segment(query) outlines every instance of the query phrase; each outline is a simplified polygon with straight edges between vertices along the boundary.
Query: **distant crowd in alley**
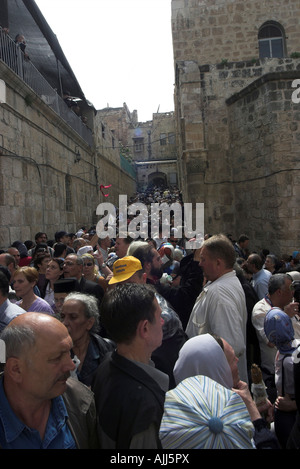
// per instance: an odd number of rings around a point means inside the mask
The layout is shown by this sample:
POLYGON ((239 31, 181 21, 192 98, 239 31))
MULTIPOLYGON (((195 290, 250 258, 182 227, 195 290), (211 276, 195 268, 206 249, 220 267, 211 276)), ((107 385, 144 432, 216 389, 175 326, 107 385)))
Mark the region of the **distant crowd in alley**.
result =
MULTIPOLYGON (((248 234, 206 233, 199 249, 187 249, 183 218, 180 227, 171 211, 169 236, 163 237, 161 217, 153 237, 134 237, 130 234, 99 238, 95 225, 81 226, 72 234, 61 225, 52 237, 41 229, 32 240, 16 240, 0 250, 0 340, 0 361, 3 365, 0 380, 0 446, 5 449, 87 449, 94 448, 111 449, 291 449, 300 447, 300 350, 298 346, 300 338, 300 248, 296 245, 290 253, 273 253, 266 242, 259 252, 253 250, 248 234)), ((129 204, 141 202, 149 208, 153 202, 183 204, 181 192, 176 188, 150 187, 131 196, 129 204)), ((153 221, 149 210, 149 228, 153 221)), ((133 217, 128 215, 127 227, 133 217)))

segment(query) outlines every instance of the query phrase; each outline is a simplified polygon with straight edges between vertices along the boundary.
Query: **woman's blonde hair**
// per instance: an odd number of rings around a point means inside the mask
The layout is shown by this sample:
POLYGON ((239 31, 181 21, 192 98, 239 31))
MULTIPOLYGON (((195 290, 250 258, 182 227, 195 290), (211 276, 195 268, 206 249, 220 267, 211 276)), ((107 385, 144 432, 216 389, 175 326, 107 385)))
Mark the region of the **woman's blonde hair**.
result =
POLYGON ((24 266, 17 269, 14 274, 14 277, 19 274, 23 274, 28 282, 32 283, 33 282, 37 283, 39 276, 39 274, 36 268, 28 266, 24 266))

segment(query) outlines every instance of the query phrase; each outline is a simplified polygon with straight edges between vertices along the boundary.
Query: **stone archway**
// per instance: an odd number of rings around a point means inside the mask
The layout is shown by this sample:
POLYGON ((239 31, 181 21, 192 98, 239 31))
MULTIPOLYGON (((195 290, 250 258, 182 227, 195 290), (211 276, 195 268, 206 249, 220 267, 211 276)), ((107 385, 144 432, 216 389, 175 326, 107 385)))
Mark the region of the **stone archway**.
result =
POLYGON ((167 186, 167 176, 166 174, 162 172, 157 171, 148 175, 148 183, 149 185, 162 186, 167 186))

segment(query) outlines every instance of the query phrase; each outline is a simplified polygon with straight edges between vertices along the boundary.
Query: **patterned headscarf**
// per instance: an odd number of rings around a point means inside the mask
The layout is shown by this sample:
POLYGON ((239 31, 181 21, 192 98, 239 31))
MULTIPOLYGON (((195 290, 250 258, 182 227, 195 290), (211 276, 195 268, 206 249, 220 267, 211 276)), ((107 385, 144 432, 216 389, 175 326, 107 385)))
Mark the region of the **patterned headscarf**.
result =
POLYGON ((255 449, 253 441, 254 428, 245 404, 239 395, 212 380, 206 376, 194 376, 184 380, 174 389, 166 393, 163 417, 161 423, 159 436, 164 449, 255 449))

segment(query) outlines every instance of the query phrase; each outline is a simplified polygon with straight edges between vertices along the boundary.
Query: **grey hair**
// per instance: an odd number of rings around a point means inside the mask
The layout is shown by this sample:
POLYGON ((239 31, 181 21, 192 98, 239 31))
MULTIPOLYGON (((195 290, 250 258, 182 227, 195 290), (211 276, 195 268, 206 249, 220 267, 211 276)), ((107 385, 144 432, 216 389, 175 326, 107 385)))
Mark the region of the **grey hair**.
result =
POLYGON ((84 314, 87 319, 91 318, 95 319, 93 327, 91 328, 91 332, 97 332, 99 325, 99 320, 100 316, 99 311, 98 300, 92 295, 87 294, 78 292, 70 292, 64 300, 64 305, 70 300, 79 301, 84 307, 84 314))
POLYGON ((76 258, 76 264, 79 265, 83 266, 83 260, 81 256, 80 256, 76 253, 71 253, 67 255, 65 259, 66 261, 70 256, 71 258, 71 256, 76 258))
POLYGON ((269 254, 265 257, 268 258, 269 258, 273 264, 274 265, 276 265, 277 261, 277 257, 276 256, 272 254, 269 254))
POLYGON ((138 240, 139 241, 134 241, 129 245, 126 256, 134 256, 134 254, 135 250, 141 246, 147 246, 148 244, 147 242, 138 240))
POLYGON ((83 266, 83 261, 82 257, 76 254, 77 258, 76 260, 76 264, 79 265, 83 266))
POLYGON ((270 295, 274 294, 277 290, 282 288, 283 287, 284 287, 286 279, 290 279, 290 278, 287 274, 283 273, 279 274, 275 274, 270 277, 268 285, 268 292, 270 295))
POLYGON ((0 337, 5 343, 6 353, 6 359, 13 357, 19 358, 23 355, 24 356, 27 352, 35 347, 36 343, 36 334, 33 328, 27 325, 19 326, 14 325, 10 325, 3 330, 0 337))

